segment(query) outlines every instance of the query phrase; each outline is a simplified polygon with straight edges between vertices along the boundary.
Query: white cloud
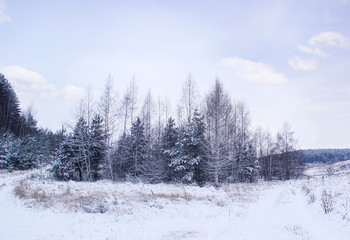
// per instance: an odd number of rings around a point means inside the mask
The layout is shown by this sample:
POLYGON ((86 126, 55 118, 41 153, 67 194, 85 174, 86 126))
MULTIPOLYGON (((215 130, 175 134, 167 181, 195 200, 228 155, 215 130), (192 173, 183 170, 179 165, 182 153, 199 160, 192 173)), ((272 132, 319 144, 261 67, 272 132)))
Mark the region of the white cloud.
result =
POLYGON ((323 32, 313 37, 309 40, 309 44, 312 45, 314 45, 318 43, 321 43, 342 48, 350 48, 350 38, 347 37, 339 33, 335 32, 323 32))
POLYGON ((4 13, 5 8, 6 10, 6 5, 4 1, 2 0, 0 0, 0 24, 6 22, 10 22, 11 20, 11 18, 7 15, 4 13))
POLYGON ((288 61, 289 65, 295 69, 296 70, 311 71, 317 69, 317 62, 313 60, 307 60, 300 58, 302 57, 294 56, 294 58, 293 58, 288 61))
POLYGON ((301 45, 299 45, 298 48, 300 51, 311 54, 319 56, 324 58, 327 57, 327 54, 320 49, 318 48, 313 49, 313 48, 307 46, 301 45))
POLYGON ((287 83, 288 80, 283 74, 275 72, 269 65, 260 62, 256 62, 236 57, 232 58, 221 59, 221 63, 223 66, 233 67, 238 75, 250 81, 266 84, 280 84, 287 83))
POLYGON ((2 71, 6 76, 9 80, 21 88, 25 89, 43 91, 56 91, 56 87, 52 84, 48 83, 43 76, 36 72, 28 70, 19 66, 8 66, 1 69, 2 71))
POLYGON ((85 94, 84 90, 80 88, 73 85, 67 85, 61 92, 63 97, 68 100, 72 100, 81 99, 84 95, 85 94))
POLYGON ((38 97, 46 99, 58 98, 62 98, 68 100, 73 100, 80 99, 84 94, 84 90, 78 87, 71 85, 66 86, 62 89, 58 89, 55 85, 48 82, 43 76, 38 73, 34 71, 29 70, 19 66, 8 66, 0 69, 0 70, 11 83, 16 87, 20 88, 21 92, 26 94, 26 96, 30 96, 37 99, 38 97))

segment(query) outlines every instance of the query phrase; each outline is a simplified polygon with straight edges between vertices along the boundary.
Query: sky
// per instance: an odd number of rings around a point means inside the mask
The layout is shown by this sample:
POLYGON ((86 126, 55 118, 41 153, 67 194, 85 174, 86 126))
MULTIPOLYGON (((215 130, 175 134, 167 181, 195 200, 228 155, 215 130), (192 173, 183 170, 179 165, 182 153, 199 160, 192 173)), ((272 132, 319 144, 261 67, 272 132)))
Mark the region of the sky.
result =
POLYGON ((284 121, 289 122, 302 149, 315 148, 350 148, 350 0, 330 0, 222 1, 193 0, 163 1, 122 1, 56 0, 48 1, 0 0, 0 70, 11 83, 19 97, 23 111, 31 105, 39 126, 56 130, 71 117, 74 108, 90 87, 96 99, 101 92, 106 78, 110 74, 114 81, 114 87, 122 94, 134 76, 140 93, 145 93, 150 89, 153 95, 170 99, 174 109, 180 97, 182 86, 190 72, 203 97, 212 87, 217 76, 232 98, 244 101, 250 112, 253 127, 261 126, 274 134, 281 128, 284 121))

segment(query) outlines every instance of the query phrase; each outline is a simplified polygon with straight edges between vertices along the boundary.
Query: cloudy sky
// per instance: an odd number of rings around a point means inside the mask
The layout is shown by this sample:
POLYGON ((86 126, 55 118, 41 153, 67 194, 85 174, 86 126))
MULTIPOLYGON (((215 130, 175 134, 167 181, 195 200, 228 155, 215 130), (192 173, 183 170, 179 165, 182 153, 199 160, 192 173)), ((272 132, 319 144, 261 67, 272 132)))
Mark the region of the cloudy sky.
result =
POLYGON ((14 86, 24 109, 32 105, 40 126, 57 129, 69 118, 74 106, 89 86, 98 94, 108 74, 112 75, 116 86, 122 93, 133 75, 141 92, 151 90, 154 95, 171 97, 174 106, 180 95, 182 85, 189 72, 197 83, 203 96, 210 89, 217 75, 233 98, 243 99, 250 110, 254 126, 260 125, 275 133, 284 121, 288 121, 296 133, 301 148, 343 148, 350 146, 350 0, 330 0, 223 1, 190 0, 166 1, 106 1, 70 0, 50 1, 0 0, 0 70, 14 86))

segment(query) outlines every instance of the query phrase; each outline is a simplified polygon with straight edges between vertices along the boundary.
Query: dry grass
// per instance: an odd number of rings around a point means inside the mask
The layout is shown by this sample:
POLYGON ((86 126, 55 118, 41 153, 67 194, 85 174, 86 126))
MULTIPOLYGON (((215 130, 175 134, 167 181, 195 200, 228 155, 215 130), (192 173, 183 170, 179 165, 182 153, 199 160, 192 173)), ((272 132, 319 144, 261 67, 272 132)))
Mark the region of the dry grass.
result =
POLYGON ((69 211, 76 211, 80 209, 86 212, 96 213, 97 212, 106 212, 107 210, 105 203, 106 203, 105 199, 106 193, 99 191, 87 192, 71 191, 69 187, 63 191, 56 191, 49 188, 45 189, 45 184, 33 184, 33 182, 28 180, 21 180, 14 190, 15 195, 24 200, 26 205, 33 207, 41 206, 46 208, 54 206, 62 205, 66 207, 69 211))
POLYGON ((23 200, 26 205, 32 207, 42 207, 46 208, 51 207, 55 209, 64 209, 70 211, 82 211, 90 213, 103 213, 107 211, 123 213, 128 213, 132 212, 133 205, 141 203, 151 207, 155 204, 164 205, 175 203, 187 203, 197 201, 215 205, 220 207, 239 202, 252 202, 258 199, 259 192, 256 192, 258 185, 237 184, 233 184, 217 189, 209 186, 204 188, 200 188, 195 186, 171 185, 149 185, 125 183, 99 182, 95 183, 68 182, 60 182, 44 181, 37 179, 30 178, 19 182, 14 191, 16 196, 23 200))

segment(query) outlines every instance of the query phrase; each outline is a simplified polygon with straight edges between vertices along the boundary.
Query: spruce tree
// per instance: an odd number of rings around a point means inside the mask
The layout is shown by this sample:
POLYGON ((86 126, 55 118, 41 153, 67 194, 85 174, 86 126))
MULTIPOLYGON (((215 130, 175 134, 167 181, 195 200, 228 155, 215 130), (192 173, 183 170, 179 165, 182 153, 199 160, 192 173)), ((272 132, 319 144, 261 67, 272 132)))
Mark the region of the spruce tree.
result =
POLYGON ((103 168, 103 164, 105 160, 107 152, 107 148, 104 134, 104 130, 103 121, 101 117, 102 116, 96 115, 95 116, 92 121, 91 129, 90 134, 91 134, 90 143, 90 159, 91 167, 90 165, 91 171, 90 169, 91 174, 90 179, 94 180, 98 180, 102 178, 103 168))
POLYGON ((0 128, 11 131, 13 133, 18 137, 20 133, 21 120, 21 116, 18 97, 17 96, 11 85, 8 81, 3 74, 0 73, 0 128))
POLYGON ((54 158, 54 162, 53 171, 54 175, 58 180, 62 180, 66 181, 71 180, 79 180, 78 177, 76 170, 76 167, 73 160, 75 156, 74 157, 74 152, 72 148, 72 137, 71 135, 69 136, 65 136, 63 141, 62 141, 56 154, 54 158))
POLYGON ((196 110, 193 118, 185 129, 179 137, 174 149, 171 153, 171 162, 169 166, 175 171, 175 176, 177 180, 186 183, 191 183, 195 181, 198 183, 203 181, 201 165, 205 156, 205 138, 204 134, 205 130, 204 119, 198 111, 196 110))
POLYGON ((240 182, 247 182, 251 183, 256 181, 258 176, 260 167, 257 159, 255 150, 252 144, 244 144, 242 148, 240 159, 240 164, 238 176, 240 182))
POLYGON ((165 128, 164 131, 162 138, 162 148, 163 166, 165 174, 165 179, 163 179, 167 182, 171 181, 173 178, 173 173, 172 168, 168 167, 171 163, 172 155, 172 153, 175 148, 176 143, 178 140, 178 131, 176 127, 175 126, 175 121, 173 118, 169 118, 165 128))
POLYGON ((131 153, 132 146, 131 142, 131 138, 130 134, 123 134, 119 139, 117 145, 117 146, 112 155, 113 180, 114 179, 124 179, 129 175, 131 175, 131 171, 133 166, 133 163, 131 153))
POLYGON ((141 175, 142 175, 144 169, 144 165, 147 158, 147 148, 148 140, 145 135, 145 131, 143 122, 138 117, 132 126, 130 139, 131 145, 131 151, 130 153, 133 164, 131 173, 133 177, 137 177, 141 175))

